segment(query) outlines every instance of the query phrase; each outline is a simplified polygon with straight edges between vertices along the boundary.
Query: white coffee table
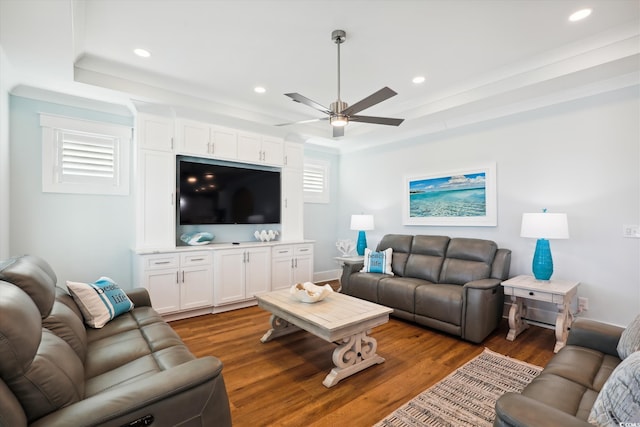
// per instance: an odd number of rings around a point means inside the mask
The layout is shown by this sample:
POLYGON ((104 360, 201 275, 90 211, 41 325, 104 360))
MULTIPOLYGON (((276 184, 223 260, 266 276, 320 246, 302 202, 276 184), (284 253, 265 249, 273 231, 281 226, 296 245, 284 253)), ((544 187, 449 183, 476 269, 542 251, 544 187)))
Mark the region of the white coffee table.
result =
POLYGON ((304 303, 294 299, 286 289, 255 296, 259 306, 272 313, 270 321, 271 329, 260 339, 264 343, 278 337, 303 329, 329 342, 335 342, 339 346, 334 350, 332 359, 335 366, 323 381, 323 385, 331 387, 343 379, 376 364, 382 363, 386 360, 377 354, 377 340, 367 335, 372 328, 388 322, 389 316, 393 309, 336 292, 330 294, 324 299, 316 303, 304 303))

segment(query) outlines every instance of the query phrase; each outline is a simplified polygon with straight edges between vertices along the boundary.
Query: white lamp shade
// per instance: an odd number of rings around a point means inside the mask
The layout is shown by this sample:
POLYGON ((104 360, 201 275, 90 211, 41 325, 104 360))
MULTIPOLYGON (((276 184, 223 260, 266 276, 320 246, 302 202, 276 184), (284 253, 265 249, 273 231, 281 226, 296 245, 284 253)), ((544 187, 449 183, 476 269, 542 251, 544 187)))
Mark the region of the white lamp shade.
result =
POLYGON ((350 230, 360 230, 364 231, 369 230, 374 230, 374 222, 373 215, 352 215, 351 218, 350 230))
POLYGON ((541 213, 524 213, 522 218, 521 237, 550 239, 569 239, 569 233, 566 213, 550 213, 545 212, 541 213))

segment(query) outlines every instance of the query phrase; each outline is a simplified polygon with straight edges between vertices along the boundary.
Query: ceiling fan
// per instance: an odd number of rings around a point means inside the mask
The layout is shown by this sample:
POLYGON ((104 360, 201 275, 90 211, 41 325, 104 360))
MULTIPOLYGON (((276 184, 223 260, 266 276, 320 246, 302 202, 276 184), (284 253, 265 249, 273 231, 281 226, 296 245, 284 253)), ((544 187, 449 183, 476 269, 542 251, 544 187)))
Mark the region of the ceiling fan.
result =
POLYGON ((397 93, 386 86, 351 106, 341 100, 340 95, 340 46, 346 39, 346 32, 342 30, 334 30, 331 35, 332 40, 336 43, 338 55, 337 58, 337 100, 330 104, 330 109, 316 102, 297 93, 290 93, 284 94, 294 101, 304 104, 328 115, 328 117, 281 124, 276 126, 280 126, 303 123, 308 123, 318 121, 329 120, 333 130, 333 137, 339 137, 344 136, 344 127, 350 122, 357 122, 395 126, 399 126, 405 119, 356 115, 357 113, 383 101, 396 95, 397 93))

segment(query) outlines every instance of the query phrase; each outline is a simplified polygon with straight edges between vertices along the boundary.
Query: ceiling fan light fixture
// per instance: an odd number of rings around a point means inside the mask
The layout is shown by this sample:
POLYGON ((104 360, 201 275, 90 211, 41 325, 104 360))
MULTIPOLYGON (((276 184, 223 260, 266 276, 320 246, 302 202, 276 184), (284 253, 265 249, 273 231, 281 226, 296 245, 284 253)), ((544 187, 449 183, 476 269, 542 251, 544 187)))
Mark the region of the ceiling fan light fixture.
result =
POLYGON ((330 117, 330 124, 335 127, 343 127, 347 125, 348 124, 348 120, 347 116, 339 114, 335 115, 330 117))

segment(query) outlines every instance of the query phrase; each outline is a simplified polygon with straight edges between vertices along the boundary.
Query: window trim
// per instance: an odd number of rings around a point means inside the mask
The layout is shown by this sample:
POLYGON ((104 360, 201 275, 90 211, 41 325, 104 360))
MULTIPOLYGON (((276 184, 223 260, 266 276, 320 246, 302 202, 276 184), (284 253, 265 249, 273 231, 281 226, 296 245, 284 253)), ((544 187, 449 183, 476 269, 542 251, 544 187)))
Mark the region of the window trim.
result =
POLYGON ((42 192, 85 194, 116 195, 128 195, 130 191, 130 163, 132 139, 132 128, 127 126, 52 115, 42 113, 39 118, 42 129, 42 192), (66 143, 71 144, 69 137, 77 138, 82 146, 103 145, 106 149, 107 162, 112 162, 112 169, 107 176, 100 176, 90 173, 78 175, 70 174, 63 174, 65 160, 62 154, 66 143))

